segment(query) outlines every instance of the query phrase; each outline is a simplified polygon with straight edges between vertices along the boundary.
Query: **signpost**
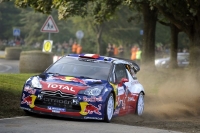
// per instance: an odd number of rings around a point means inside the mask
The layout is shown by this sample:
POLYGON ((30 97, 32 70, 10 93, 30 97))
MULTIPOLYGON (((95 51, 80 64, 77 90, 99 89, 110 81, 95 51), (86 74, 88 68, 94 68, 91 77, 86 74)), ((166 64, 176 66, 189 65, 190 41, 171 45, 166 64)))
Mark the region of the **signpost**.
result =
POLYGON ((58 33, 59 31, 59 30, 52 16, 50 15, 49 15, 42 27, 40 31, 43 32, 47 32, 49 33, 48 40, 44 40, 43 46, 43 50, 41 51, 46 52, 51 52, 52 50, 53 41, 49 39, 51 39, 51 33, 58 33))
POLYGON ((79 44, 81 45, 81 40, 84 36, 84 35, 83 31, 80 30, 76 32, 76 36, 79 40, 79 44))
POLYGON ((52 47, 53 41, 51 40, 44 40, 43 46, 43 50, 41 51, 46 52, 51 52, 52 51, 52 47))
POLYGON ((49 34, 49 38, 48 38, 50 41, 50 33, 58 33, 59 31, 59 30, 52 16, 50 15, 46 20, 42 27, 40 31, 43 32, 48 32, 49 34))
POLYGON ((20 36, 20 29, 16 28, 14 28, 13 31, 13 36, 16 36, 14 37, 19 36, 20 36))

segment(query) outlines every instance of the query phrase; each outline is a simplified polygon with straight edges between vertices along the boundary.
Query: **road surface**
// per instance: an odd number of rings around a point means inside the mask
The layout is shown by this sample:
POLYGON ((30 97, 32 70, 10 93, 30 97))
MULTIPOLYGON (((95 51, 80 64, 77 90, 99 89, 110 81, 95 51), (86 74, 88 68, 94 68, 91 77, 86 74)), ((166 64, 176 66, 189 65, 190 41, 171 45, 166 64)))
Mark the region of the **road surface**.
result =
POLYGON ((0 73, 19 73, 19 60, 8 60, 1 58, 0 59, 0 73))
POLYGON ((7 119, 0 119, 0 133, 182 133, 173 131, 149 128, 132 126, 115 124, 102 122, 98 121, 82 121, 72 120, 53 118, 41 118, 37 116, 32 117, 30 116, 24 116, 26 117, 22 117, 7 119))
POLYGON ((5 57, 5 52, 4 51, 0 51, 0 73, 19 73, 19 60, 7 60, 3 57, 5 57))

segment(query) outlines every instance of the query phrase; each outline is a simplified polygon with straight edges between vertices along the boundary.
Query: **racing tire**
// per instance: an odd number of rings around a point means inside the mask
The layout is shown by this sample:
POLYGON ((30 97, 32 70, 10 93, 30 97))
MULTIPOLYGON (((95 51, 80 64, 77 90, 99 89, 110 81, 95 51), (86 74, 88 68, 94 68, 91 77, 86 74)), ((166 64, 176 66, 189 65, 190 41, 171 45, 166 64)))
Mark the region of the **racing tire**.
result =
POLYGON ((105 110, 105 114, 104 121, 109 123, 111 120, 113 116, 114 110, 114 98, 113 93, 110 93, 110 94, 107 99, 106 102, 105 110))
POLYGON ((136 114, 140 116, 143 114, 144 108, 144 95, 141 91, 138 96, 136 107, 136 114))

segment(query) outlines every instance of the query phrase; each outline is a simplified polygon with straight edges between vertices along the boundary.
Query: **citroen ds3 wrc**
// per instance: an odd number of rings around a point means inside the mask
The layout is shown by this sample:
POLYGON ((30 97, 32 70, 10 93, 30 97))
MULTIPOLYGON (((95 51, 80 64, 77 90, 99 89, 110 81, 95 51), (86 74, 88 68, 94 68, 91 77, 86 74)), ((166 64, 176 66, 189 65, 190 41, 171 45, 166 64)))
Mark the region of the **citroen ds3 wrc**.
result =
POLYGON ((28 114, 32 113, 50 115, 62 117, 76 118, 81 119, 88 119, 103 120, 109 123, 113 117, 125 115, 129 113, 133 113, 138 115, 142 115, 144 108, 144 98, 145 92, 143 87, 141 83, 137 79, 136 75, 140 68, 135 62, 129 60, 111 57, 101 56, 97 54, 70 54, 65 56, 64 56, 51 65, 42 73, 38 75, 33 76, 27 79, 24 84, 21 97, 20 107, 28 114))

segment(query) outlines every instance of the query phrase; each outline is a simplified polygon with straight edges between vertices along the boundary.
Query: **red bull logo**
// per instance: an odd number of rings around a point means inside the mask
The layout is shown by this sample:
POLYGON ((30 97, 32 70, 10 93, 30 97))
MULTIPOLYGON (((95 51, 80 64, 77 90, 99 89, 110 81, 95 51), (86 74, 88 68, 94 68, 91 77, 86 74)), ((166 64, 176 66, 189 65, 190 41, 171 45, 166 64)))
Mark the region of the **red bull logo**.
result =
POLYGON ((54 79, 58 79, 64 81, 71 81, 81 83, 85 85, 86 85, 86 82, 84 80, 77 78, 73 77, 69 77, 59 76, 58 77, 54 77, 54 79))
POLYGON ((102 104, 99 104, 98 107, 95 106, 91 104, 89 104, 86 102, 80 102, 81 109, 80 114, 83 115, 91 114, 96 113, 94 114, 102 115, 100 111, 102 106, 102 104))
POLYGON ((35 105, 34 106, 34 102, 36 98, 36 96, 34 95, 30 95, 26 97, 25 98, 25 94, 23 94, 21 104, 26 104, 30 106, 32 109, 35 105))
POLYGON ((81 83, 85 85, 86 85, 85 81, 81 79, 73 77, 68 79, 71 81, 81 83))
POLYGON ((85 111, 86 112, 89 114, 93 114, 94 113, 100 115, 101 115, 101 112, 98 111, 101 110, 101 106, 103 105, 99 104, 98 107, 98 108, 91 104, 90 104, 86 106, 85 111))

